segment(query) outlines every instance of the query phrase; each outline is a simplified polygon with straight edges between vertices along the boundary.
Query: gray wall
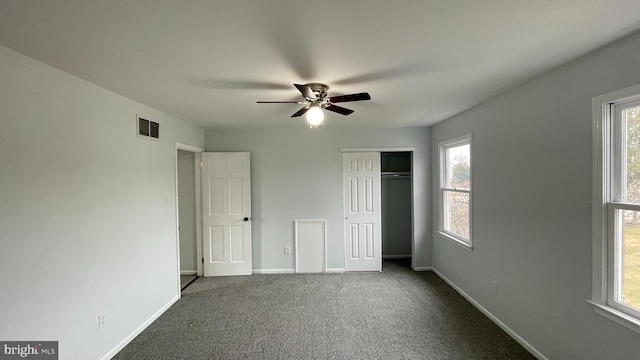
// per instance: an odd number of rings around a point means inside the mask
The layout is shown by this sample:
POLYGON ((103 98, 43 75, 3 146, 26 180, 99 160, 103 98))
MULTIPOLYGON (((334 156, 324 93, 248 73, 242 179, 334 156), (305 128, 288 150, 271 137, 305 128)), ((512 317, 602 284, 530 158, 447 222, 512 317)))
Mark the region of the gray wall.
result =
POLYGON ((178 149, 177 157, 178 165, 178 189, 180 240, 180 271, 197 272, 197 266, 196 213, 195 162, 195 153, 178 149))
POLYGON ((179 297, 176 242, 175 179, 175 141, 202 147, 204 139, 202 130, 0 46, 0 174, 0 340, 59 340, 61 359, 98 359, 108 353, 157 312, 179 297), (160 123, 160 141, 141 139, 136 136, 136 113, 160 123), (104 329, 98 331, 98 315, 105 315, 104 329))
POLYGON ((284 255, 284 246, 294 246, 293 221, 297 219, 327 219, 327 268, 332 269, 344 269, 342 163, 341 147, 392 147, 415 146, 414 161, 414 231, 416 240, 414 266, 423 267, 431 265, 431 245, 430 182, 431 178, 429 166, 430 152, 428 128, 358 129, 331 128, 330 123, 320 129, 311 130, 305 127, 304 120, 300 120, 300 128, 278 129, 212 129, 205 131, 206 151, 251 151, 253 268, 259 270, 289 270, 295 268, 293 255, 284 255))
MULTIPOLYGON (((437 143, 467 133, 472 133, 473 213, 473 233, 475 249, 472 253, 440 237, 434 230, 433 249, 433 264, 438 271, 550 359, 640 359, 640 335, 596 314, 586 300, 591 298, 592 264, 592 220, 591 215, 592 193, 592 97, 640 83, 640 35, 636 34, 549 73, 469 111, 432 127, 433 183, 437 185, 438 173, 437 143), (492 280, 500 283, 498 296, 492 293, 492 280)), ((437 202, 433 203, 434 224, 438 224, 437 202)), ((436 186, 432 195, 437 199, 436 186)))

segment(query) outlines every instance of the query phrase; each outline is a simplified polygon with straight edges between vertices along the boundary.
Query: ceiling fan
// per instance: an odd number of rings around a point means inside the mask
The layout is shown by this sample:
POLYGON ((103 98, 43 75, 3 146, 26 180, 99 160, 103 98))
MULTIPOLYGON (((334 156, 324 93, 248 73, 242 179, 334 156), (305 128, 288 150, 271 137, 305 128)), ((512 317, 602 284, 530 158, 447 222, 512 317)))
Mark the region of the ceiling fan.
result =
POLYGON ((370 100, 370 95, 366 92, 354 94, 335 96, 326 96, 329 86, 319 83, 310 83, 306 84, 293 84, 299 90, 305 101, 257 101, 257 103, 292 103, 305 105, 290 117, 298 117, 307 114, 307 120, 311 127, 316 126, 320 127, 324 117, 324 115, 321 109, 325 109, 331 111, 344 115, 349 115, 355 111, 336 105, 335 103, 370 100))

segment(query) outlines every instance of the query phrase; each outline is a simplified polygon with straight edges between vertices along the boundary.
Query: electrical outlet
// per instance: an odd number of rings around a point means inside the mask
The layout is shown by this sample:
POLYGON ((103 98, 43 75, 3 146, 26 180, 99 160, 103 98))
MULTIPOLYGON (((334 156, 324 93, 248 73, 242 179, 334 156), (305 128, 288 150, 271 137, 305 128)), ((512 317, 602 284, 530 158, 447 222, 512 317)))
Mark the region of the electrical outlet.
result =
POLYGON ((106 316, 102 315, 99 315, 98 318, 98 330, 102 330, 106 323, 106 316))
POLYGON ((284 254, 286 255, 290 255, 291 253, 291 247, 289 246, 285 246, 284 249, 284 254))
POLYGON ((493 292, 496 296, 498 293, 498 282, 494 281, 492 281, 492 286, 493 292))

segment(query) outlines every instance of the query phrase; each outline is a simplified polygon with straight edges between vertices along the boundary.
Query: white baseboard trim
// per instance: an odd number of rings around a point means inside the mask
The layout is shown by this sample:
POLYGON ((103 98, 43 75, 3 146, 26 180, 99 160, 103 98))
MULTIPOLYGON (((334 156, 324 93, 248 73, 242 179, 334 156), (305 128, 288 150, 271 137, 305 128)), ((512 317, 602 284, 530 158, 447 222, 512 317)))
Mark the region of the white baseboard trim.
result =
POLYGON ((480 304, 436 269, 432 267, 432 271, 461 295, 486 316, 501 328, 509 335, 538 359, 541 360, 550 360, 529 343, 495 316, 480 304))
POLYGON ((385 259, 405 259, 413 257, 409 254, 407 255, 382 255, 382 258, 385 259))
POLYGON ((344 273, 345 271, 345 269, 343 268, 327 268, 325 271, 325 273, 344 273))
POLYGON ((181 270, 180 273, 180 275, 197 275, 197 270, 181 270))
POLYGON ((254 269, 252 270, 253 274, 291 274, 295 273, 295 269, 254 269))
POLYGON ((431 266, 420 266, 412 268, 415 271, 434 271, 434 268, 431 266))
POLYGON ((107 360, 111 359, 137 336, 156 320, 175 303, 180 299, 180 294, 178 294, 149 318, 145 321, 129 335, 118 344, 111 350, 100 359, 102 360, 107 360))

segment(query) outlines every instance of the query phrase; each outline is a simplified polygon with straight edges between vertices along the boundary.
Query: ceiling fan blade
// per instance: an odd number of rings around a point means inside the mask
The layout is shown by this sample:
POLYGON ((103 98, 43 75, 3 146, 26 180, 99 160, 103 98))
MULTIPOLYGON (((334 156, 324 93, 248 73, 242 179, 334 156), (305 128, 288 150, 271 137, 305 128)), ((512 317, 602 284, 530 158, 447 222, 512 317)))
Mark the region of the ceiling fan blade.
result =
POLYGON ((289 85, 283 83, 267 82, 247 80, 233 80, 227 79, 205 78, 198 78, 191 81, 197 84, 208 88, 221 89, 259 89, 282 90, 288 90, 290 89, 289 85))
POLYGON ((333 103, 348 102, 357 101, 370 100, 371 98, 369 94, 365 92, 361 93, 354 94, 329 97, 329 101, 333 103))
POLYGON ((355 111, 346 108, 331 104, 329 104, 324 107, 327 110, 331 111, 344 115, 348 115, 354 112, 355 111))
POLYGON ((304 97, 308 99, 316 99, 316 96, 312 90, 308 85, 294 84, 295 87, 300 91, 303 96, 304 97))
POLYGON ((304 107, 292 115, 291 117, 297 117, 301 116, 307 112, 310 108, 310 106, 305 106, 307 107, 304 107))
POLYGON ((418 64, 409 64, 374 72, 364 73, 347 78, 336 80, 332 82, 335 85, 352 85, 367 82, 398 78, 402 77, 417 76, 421 75, 433 70, 432 66, 425 63, 420 63, 418 64))
POLYGON ((255 103, 289 103, 300 104, 304 104, 307 102, 295 101, 258 101, 255 103))

